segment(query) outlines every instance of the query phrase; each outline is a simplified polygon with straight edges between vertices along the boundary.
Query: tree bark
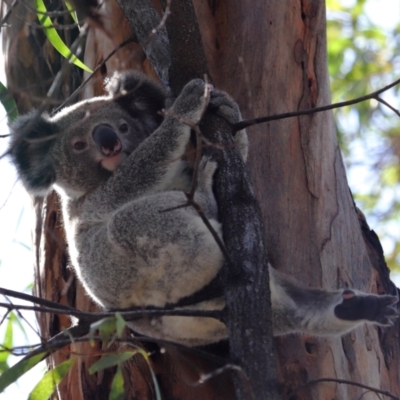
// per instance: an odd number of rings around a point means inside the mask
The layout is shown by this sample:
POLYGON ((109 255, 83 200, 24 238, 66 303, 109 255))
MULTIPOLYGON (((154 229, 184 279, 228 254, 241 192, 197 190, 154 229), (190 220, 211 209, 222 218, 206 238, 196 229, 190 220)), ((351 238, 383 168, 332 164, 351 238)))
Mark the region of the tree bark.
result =
MULTIPOLYGON (((360 230, 360 220, 348 187, 331 111, 302 117, 276 121, 249 128, 250 148, 249 163, 258 199, 262 209, 266 231, 268 253, 274 267, 293 276, 305 284, 323 288, 350 287, 377 293, 396 293, 394 286, 388 282, 388 271, 383 259, 380 246, 367 226, 360 230)), ((253 2, 229 0, 222 2, 213 2, 213 8, 203 1, 194 1, 198 17, 210 73, 217 86, 229 92, 238 102, 245 118, 305 109, 330 103, 329 78, 327 72, 325 9, 323 3, 317 1, 285 2, 271 0, 267 2, 253 2)), ((323 377, 334 377, 348 379, 400 394, 399 381, 395 376, 399 367, 399 346, 394 328, 382 330, 374 327, 364 326, 341 338, 321 339, 304 335, 292 335, 276 339, 281 382, 285 394, 307 380, 323 377)), ((298 393, 296 399, 358 399, 365 390, 351 386, 328 383, 309 387, 298 393)), ((367 394, 362 398, 374 398, 375 394, 367 394)))
MULTIPOLYGON (((377 293, 394 293, 395 289, 389 278, 379 241, 354 205, 347 183, 331 111, 317 114, 271 122, 249 128, 250 149, 249 166, 264 221, 268 253, 274 267, 293 276, 304 284, 322 288, 351 287, 377 293)), ((304 109, 331 103, 326 63, 325 9, 322 3, 315 0, 289 1, 215 0, 211 1, 193 0, 199 25, 208 71, 216 87, 227 91, 240 105, 244 118, 304 109)), ((282 398, 308 380, 325 377, 346 379, 372 386, 400 395, 400 384, 398 378, 400 351, 395 328, 383 330, 368 326, 364 326, 341 338, 321 339, 305 335, 292 335, 275 339, 282 398)), ((41 53, 40 31, 23 25, 16 16, 10 28, 4 31, 8 87, 20 97, 19 110, 25 112, 36 103, 32 100, 45 94, 46 90, 39 86, 33 91, 32 84, 51 78, 59 66, 59 60, 50 45, 46 54, 41 53)), ((43 216, 44 224, 42 241, 39 233, 36 242, 41 248, 35 288, 45 298, 87 310, 96 309, 67 267, 66 247, 55 194, 47 198, 43 216)), ((169 347, 164 355, 156 352, 152 360, 164 397, 170 399, 234 399, 232 383, 227 373, 196 387, 190 386, 203 373, 216 369, 216 364, 169 347)), ((98 359, 99 348, 83 344, 75 344, 53 356, 51 363, 57 364, 69 357, 68 350, 93 356, 80 358, 59 388, 60 399, 78 399, 107 398, 111 380, 115 371, 109 370, 93 375, 88 374, 87 367, 98 359)), ((107 56, 110 50, 132 34, 115 0, 103 4, 105 31, 90 29, 84 60, 92 67, 107 56)), ((148 368, 139 358, 124 366, 126 397, 145 400, 154 398, 148 368)), ((132 44, 118 52, 99 73, 99 78, 112 75, 113 71, 134 68, 156 76, 140 45, 132 44)), ((366 389, 343 384, 321 383, 300 390, 294 397, 298 400, 359 399, 366 389)), ((70 322, 64 318, 39 315, 42 336, 49 338, 67 326, 70 322)), ((102 93, 101 79, 96 79, 85 90, 85 98, 102 93)), ((366 393, 362 399, 376 399, 376 394, 366 393)), ((33 14, 25 19, 34 20, 33 14)))

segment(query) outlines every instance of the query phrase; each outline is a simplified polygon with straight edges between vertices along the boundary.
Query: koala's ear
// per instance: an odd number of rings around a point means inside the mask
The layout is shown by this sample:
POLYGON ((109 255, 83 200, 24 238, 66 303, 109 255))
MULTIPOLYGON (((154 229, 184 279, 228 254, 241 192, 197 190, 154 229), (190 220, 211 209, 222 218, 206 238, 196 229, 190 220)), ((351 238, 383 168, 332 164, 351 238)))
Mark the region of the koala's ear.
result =
POLYGON ((116 73, 111 77, 106 86, 107 93, 114 97, 114 101, 127 110, 132 117, 142 119, 145 115, 149 116, 155 120, 157 127, 162 121, 163 117, 159 113, 165 106, 166 93, 162 87, 156 83, 150 80, 142 74, 132 71, 121 73, 116 73))
POLYGON ((51 155, 51 149, 55 141, 54 130, 52 124, 47 115, 40 115, 36 111, 20 117, 11 124, 11 140, 9 149, 9 153, 16 168, 20 178, 29 192, 38 195, 44 196, 50 189, 56 179, 56 175, 51 155))

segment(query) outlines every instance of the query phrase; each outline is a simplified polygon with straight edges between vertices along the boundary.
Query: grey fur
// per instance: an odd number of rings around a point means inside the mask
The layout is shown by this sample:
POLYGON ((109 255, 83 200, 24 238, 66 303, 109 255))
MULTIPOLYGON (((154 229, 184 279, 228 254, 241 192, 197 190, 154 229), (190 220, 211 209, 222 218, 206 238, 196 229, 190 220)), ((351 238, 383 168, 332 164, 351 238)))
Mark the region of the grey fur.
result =
MULTIPOLYGON (((136 73, 115 75, 108 86, 109 95, 80 102, 52 116, 31 114, 19 118, 12 126, 11 154, 22 181, 30 192, 43 195, 54 186, 60 194, 71 261, 77 275, 91 297, 106 309, 171 305, 201 290, 215 278, 223 263, 223 256, 215 241, 195 210, 190 207, 161 212, 166 209, 182 205, 187 200, 181 190, 188 190, 190 183, 190 170, 184 156, 190 140, 190 127, 179 121, 172 113, 197 122, 204 105, 204 82, 196 79, 187 84, 162 122, 157 111, 163 107, 165 96, 161 88, 136 73)), ((365 322, 389 326, 397 315, 392 305, 397 298, 390 296, 376 296, 349 290, 326 291, 302 288, 270 268, 274 331, 277 335, 300 331, 319 335, 342 334, 365 322), (376 313, 362 313, 365 301, 376 306, 376 313)), ((134 329, 143 334, 193 345, 203 345, 227 338, 226 326, 216 320, 187 317, 161 317, 153 320, 143 319, 133 323, 134 329)), ((217 232, 221 234, 216 202, 212 190, 212 177, 217 165, 204 154, 200 167, 198 188, 194 197, 217 232)), ((233 123, 240 119, 240 112, 236 104, 223 92, 212 91, 209 107, 233 123)), ((223 309, 225 300, 217 297, 188 307, 202 309, 223 309)), ((243 157, 247 158, 247 136, 244 130, 234 137, 243 157)))

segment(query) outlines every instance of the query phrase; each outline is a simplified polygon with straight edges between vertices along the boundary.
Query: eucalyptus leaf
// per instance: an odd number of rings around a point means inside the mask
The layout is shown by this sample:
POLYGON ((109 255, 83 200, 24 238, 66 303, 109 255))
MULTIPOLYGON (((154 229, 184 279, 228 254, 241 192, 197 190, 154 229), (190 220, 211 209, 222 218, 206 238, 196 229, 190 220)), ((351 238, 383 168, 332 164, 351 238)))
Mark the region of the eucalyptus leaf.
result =
POLYGON ((71 2, 65 1, 65 4, 70 13, 71 16, 75 23, 79 25, 79 23, 76 12, 73 7, 70 3, 71 2))
POLYGON ((90 68, 80 61, 70 50, 59 35, 53 24, 52 20, 48 16, 46 7, 43 0, 35 0, 36 10, 38 11, 37 15, 40 23, 44 29, 44 32, 49 41, 60 54, 71 61, 73 64, 90 73, 94 72, 90 68))
POLYGON ((123 375, 121 369, 122 368, 118 368, 116 374, 115 374, 113 379, 109 396, 109 400, 123 400, 124 398, 124 382, 123 375))
POLYGON ((34 388, 30 394, 27 400, 41 400, 48 399, 56 389, 57 386, 65 376, 71 368, 75 361, 75 359, 70 359, 58 365, 54 368, 47 372, 34 388))
POLYGON ((113 354, 102 356, 100 360, 93 364, 89 369, 89 374, 93 374, 104 369, 112 367, 117 365, 119 366, 125 361, 133 357, 138 352, 134 351, 128 351, 126 352, 118 352, 113 354))
POLYGON ((16 104, 13 98, 6 88, 3 83, 0 82, 0 101, 2 104, 5 110, 10 121, 11 121, 18 117, 18 113, 16 104))
POLYGON ((28 356, 4 372, 0 377, 0 394, 7 387, 14 382, 44 359, 46 358, 48 352, 43 352, 32 356, 28 356))

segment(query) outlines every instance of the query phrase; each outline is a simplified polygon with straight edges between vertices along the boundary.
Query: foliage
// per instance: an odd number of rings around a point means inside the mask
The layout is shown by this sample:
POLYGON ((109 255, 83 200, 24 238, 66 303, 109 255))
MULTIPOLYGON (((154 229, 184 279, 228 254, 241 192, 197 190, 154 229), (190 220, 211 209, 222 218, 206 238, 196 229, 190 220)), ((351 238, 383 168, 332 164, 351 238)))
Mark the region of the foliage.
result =
MULTIPOLYGON (((400 172, 399 164, 400 148, 399 116, 380 102, 374 100, 360 103, 356 105, 335 110, 339 139, 348 169, 350 186, 358 206, 367 216, 367 220, 377 232, 385 248, 387 263, 393 269, 400 269, 400 234, 397 226, 400 221, 400 199, 398 195, 399 190, 400 172)), ((327 31, 328 43, 329 71, 331 77, 332 101, 336 102, 358 97, 379 89, 399 78, 400 74, 398 50, 400 43, 400 22, 390 28, 381 26, 373 20, 374 15, 370 11, 375 2, 371 0, 327 0, 328 27, 327 31)), ((400 86, 381 97, 395 108, 399 108, 398 97, 400 86)), ((390 8, 390 4, 385 4, 386 9, 390 8)))
MULTIPOLYGON (((46 7, 43 0, 35 0, 35 4, 38 16, 39 21, 43 28, 44 28, 44 32, 47 38, 57 51, 64 57, 68 59, 77 66, 90 73, 93 71, 78 59, 72 52, 64 42, 60 36, 55 28, 51 19, 48 15, 46 7)), ((67 7, 70 11, 71 15, 76 23, 76 19, 75 12, 71 8, 68 2, 67 7)))
MULTIPOLYGON (((124 399, 124 381, 121 368, 123 363, 136 356, 143 357, 147 364, 152 378, 156 400, 161 400, 161 392, 148 353, 141 347, 124 338, 126 323, 120 314, 116 313, 114 317, 105 318, 91 324, 89 330, 89 336, 85 339, 94 345, 95 341, 101 340, 104 350, 99 360, 92 364, 88 371, 91 375, 109 368, 117 367, 111 386, 109 396, 110 400, 124 399), (124 352, 120 350, 112 351, 108 350, 117 338, 126 343, 124 352)), ((51 353, 37 346, 34 351, 29 353, 21 360, 11 367, 7 364, 7 360, 13 346, 13 328, 18 319, 10 312, 7 326, 0 353, 0 393, 10 385, 16 382, 19 378, 46 358, 51 353)), ((37 400, 49 398, 74 364, 77 358, 71 357, 45 373, 41 380, 34 387, 29 396, 28 400, 37 400)), ((75 339, 66 330, 63 335, 70 338, 66 343, 61 336, 58 337, 63 343, 61 348, 73 342, 75 339)))
POLYGON ((28 400, 40 400, 49 398, 56 389, 57 386, 68 372, 72 366, 75 360, 74 359, 70 359, 58 365, 54 368, 48 371, 38 383, 34 388, 30 394, 28 400))
POLYGON ((8 117, 11 121, 18 117, 17 107, 13 98, 10 94, 5 86, 0 81, 0 101, 4 108, 6 112, 8 117))

